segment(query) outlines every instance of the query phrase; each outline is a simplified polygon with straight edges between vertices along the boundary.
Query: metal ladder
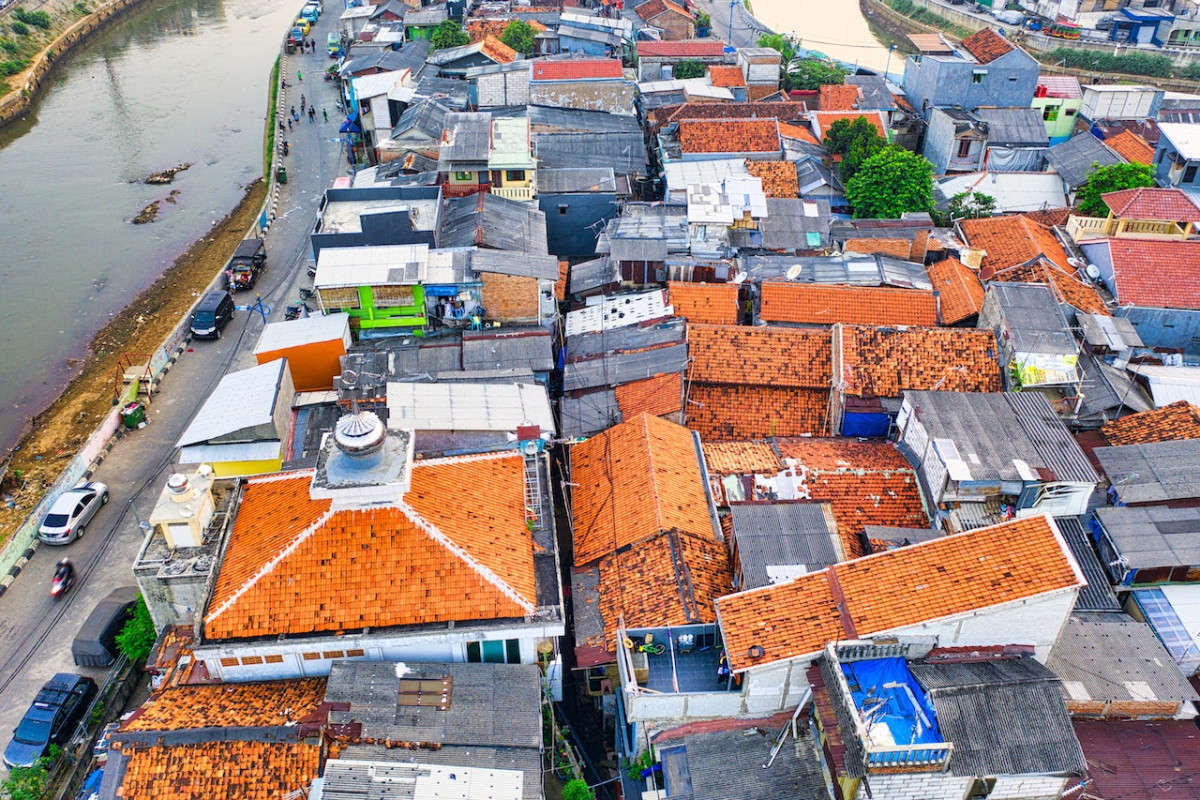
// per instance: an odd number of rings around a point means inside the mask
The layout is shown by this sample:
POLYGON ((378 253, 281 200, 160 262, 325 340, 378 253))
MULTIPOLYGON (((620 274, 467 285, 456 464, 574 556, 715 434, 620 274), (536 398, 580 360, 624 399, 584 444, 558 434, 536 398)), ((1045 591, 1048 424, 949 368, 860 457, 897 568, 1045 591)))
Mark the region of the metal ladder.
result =
POLYGON ((532 456, 524 455, 525 518, 527 523, 539 523, 541 514, 541 496, 538 457, 536 454, 532 456))

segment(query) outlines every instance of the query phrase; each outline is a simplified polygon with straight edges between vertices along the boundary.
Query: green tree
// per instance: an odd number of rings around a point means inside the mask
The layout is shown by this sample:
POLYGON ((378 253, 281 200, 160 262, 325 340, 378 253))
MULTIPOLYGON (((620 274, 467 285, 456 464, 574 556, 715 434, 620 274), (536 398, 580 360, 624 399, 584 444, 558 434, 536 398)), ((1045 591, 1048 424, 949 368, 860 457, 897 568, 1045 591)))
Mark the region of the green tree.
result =
POLYGON ((504 44, 520 53, 527 55, 532 53, 534 47, 536 32, 532 26, 527 21, 515 19, 507 24, 499 38, 504 44))
POLYGON ((899 218, 904 212, 928 212, 934 209, 932 186, 932 165, 922 156, 890 144, 866 160, 846 184, 845 197, 852 207, 855 218, 899 218))
POLYGON ((143 597, 139 594, 137 604, 132 615, 126 622, 116 639, 117 649, 133 663, 139 665, 145 663, 156 640, 157 633, 143 597))
POLYGON ((1152 166, 1130 163, 1121 163, 1112 165, 1100 166, 1094 163, 1085 185, 1077 192, 1076 205, 1081 214, 1088 216, 1107 216, 1108 209, 1101 197, 1105 193, 1133 188, 1155 186, 1154 170, 1152 166))
POLYGON ((564 785, 561 795, 563 800, 593 800, 594 796, 593 792, 588 786, 585 780, 577 779, 572 779, 564 785))
POLYGON ((698 36, 706 36, 711 32, 712 24, 711 18, 709 14, 703 11, 698 11, 695 24, 698 36))
POLYGON ((970 191, 965 191, 953 196, 949 203, 949 212, 952 220, 967 219, 979 219, 993 216, 995 212, 995 198, 985 193, 970 191))
POLYGON ((785 87, 788 91, 795 90, 816 90, 822 85, 840 85, 844 83, 846 72, 840 66, 815 58, 802 58, 793 61, 784 73, 785 87))
POLYGON ((866 160, 884 148, 887 144, 886 139, 880 135, 876 127, 863 115, 852 120, 839 119, 830 126, 823 143, 827 150, 832 154, 840 156, 839 173, 844 181, 849 180, 866 160))
POLYGON ((780 34, 774 33, 770 34, 762 34, 756 42, 756 46, 774 49, 782 55, 782 63, 785 71, 788 64, 792 61, 795 56, 794 48, 790 40, 780 34))
POLYGON ((672 74, 677 79, 683 79, 703 77, 706 71, 705 65, 701 62, 695 59, 686 59, 679 62, 674 66, 672 74))
POLYGON ((48 787, 49 771, 61 753, 61 749, 56 745, 51 745, 49 755, 41 757, 31 767, 16 767, 11 769, 7 778, 0 783, 0 795, 10 800, 42 800, 48 787))
POLYGON ((461 27, 458 23, 452 20, 445 20, 432 31, 431 40, 433 50, 464 46, 470 43, 470 37, 461 27))

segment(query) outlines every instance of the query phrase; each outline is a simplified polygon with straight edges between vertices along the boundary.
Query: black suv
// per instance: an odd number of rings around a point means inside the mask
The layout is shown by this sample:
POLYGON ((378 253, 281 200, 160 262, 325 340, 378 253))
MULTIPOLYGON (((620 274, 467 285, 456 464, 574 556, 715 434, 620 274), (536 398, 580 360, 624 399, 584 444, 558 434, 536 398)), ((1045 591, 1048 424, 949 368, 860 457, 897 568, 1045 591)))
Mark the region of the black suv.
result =
POLYGON ((97 686, 92 679, 75 674, 59 673, 45 684, 15 730, 13 738, 3 753, 3 762, 10 767, 30 767, 45 755, 51 744, 63 745, 69 740, 97 692, 97 686))

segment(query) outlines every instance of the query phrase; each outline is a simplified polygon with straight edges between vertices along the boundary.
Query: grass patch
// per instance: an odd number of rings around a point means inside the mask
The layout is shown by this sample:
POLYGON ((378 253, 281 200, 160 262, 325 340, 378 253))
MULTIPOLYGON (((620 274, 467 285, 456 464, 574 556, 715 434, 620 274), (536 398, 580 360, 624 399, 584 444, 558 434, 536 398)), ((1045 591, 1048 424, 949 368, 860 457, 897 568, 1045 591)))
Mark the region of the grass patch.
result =
POLYGON ((278 125, 276 113, 279 89, 280 58, 277 58, 271 70, 268 110, 266 121, 266 139, 264 159, 264 177, 269 181, 273 164, 274 153, 275 149, 274 145, 278 129, 278 125))

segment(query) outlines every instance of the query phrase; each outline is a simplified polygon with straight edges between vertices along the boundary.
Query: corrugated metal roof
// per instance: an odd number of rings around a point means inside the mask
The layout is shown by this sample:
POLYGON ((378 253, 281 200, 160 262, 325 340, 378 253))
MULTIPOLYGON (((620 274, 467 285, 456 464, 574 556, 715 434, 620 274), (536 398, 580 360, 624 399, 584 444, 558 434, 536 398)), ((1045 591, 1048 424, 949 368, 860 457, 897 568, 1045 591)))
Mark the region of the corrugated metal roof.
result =
POLYGON ((1048 146, 1048 137, 1040 110, 1031 108, 978 108, 975 113, 977 117, 987 123, 987 142, 989 147, 1000 146, 1029 147, 1048 146))
POLYGON ((323 247, 318 256, 314 287, 318 289, 351 286, 410 285, 424 282, 429 249, 427 244, 408 244, 356 247, 323 247))
POLYGON ((564 366, 563 391, 572 391, 596 387, 607 387, 652 377, 665 373, 682 372, 687 367, 687 346, 682 344, 648 351, 632 353, 614 353, 587 360, 570 362, 564 366))
POLYGON ((736 503, 731 506, 734 537, 737 543, 738 560, 743 583, 738 588, 740 592, 776 583, 838 563, 843 559, 835 544, 837 533, 829 506, 825 504, 785 502, 781 503, 736 503))
POLYGON ((254 351, 255 355, 320 342, 326 342, 342 339, 349 342, 349 315, 344 313, 324 315, 315 315, 305 318, 270 323, 265 326, 254 351))
POLYGON ((992 282, 987 289, 997 302, 1007 324, 1006 331, 1010 336, 1013 348, 1017 353, 1028 354, 1032 353, 1075 356, 1080 352, 1076 338, 1067 331, 1067 322, 1057 301, 1048 286, 1041 284, 1024 284, 1005 282, 992 282))
POLYGON ((471 267, 475 272, 490 273, 554 280, 558 279, 558 258, 545 253, 523 252, 478 249, 473 252, 470 262, 471 267))
POLYGON ((568 337, 567 342, 567 361, 589 358, 606 353, 631 350, 647 350, 673 344, 682 344, 686 337, 686 326, 684 321, 679 319, 671 319, 655 325, 644 327, 627 327, 608 331, 589 333, 568 337))
MULTIPOLYGON (((572 396, 564 396, 559 402, 562 431, 565 437, 589 436, 622 422, 622 416, 616 398, 614 389, 606 388, 598 391, 572 396)), ((585 638, 577 631, 581 639, 585 638)))
POLYGON ((1067 699, 1105 701, 1200 701, 1200 696, 1183 675, 1171 656, 1149 626, 1123 614, 1115 614, 1106 619, 1070 617, 1066 626, 1060 633, 1046 666, 1061 678, 1067 699))
POLYGON ((1200 508, 1137 507, 1098 508, 1094 513, 1121 557, 1124 566, 1134 570, 1200 565, 1200 508))
POLYGON ((602 136, 592 132, 533 132, 534 153, 540 167, 544 169, 577 168, 611 168, 619 175, 645 174, 648 158, 642 131, 606 131, 602 136))
POLYGON ((498 250, 527 252, 543 254, 548 253, 547 246, 545 215, 539 210, 526 204, 489 193, 478 194, 445 200, 439 223, 438 247, 445 248, 480 246, 498 250))
POLYGON ((1086 763, 1067 712, 1058 677, 1032 658, 947 664, 909 664, 910 672, 930 695, 943 740, 954 743, 949 769, 952 774, 964 776, 1039 774, 1085 774, 1086 763))
POLYGON ((523 796, 523 776, 522 771, 480 768, 463 765, 447 766, 418 763, 409 764, 335 758, 327 761, 323 774, 321 797, 325 800, 359 800, 368 796, 376 800, 409 800, 415 797, 434 797, 450 790, 462 800, 520 800, 523 796))
POLYGON ((443 171, 457 165, 476 164, 485 164, 488 160, 491 129, 491 114, 484 112, 452 112, 446 116, 439 154, 439 165, 443 171))
POLYGON ((1098 483, 1100 478, 1087 457, 1071 435, 1062 419, 1054 412, 1043 394, 1036 392, 1019 392, 1002 395, 1016 414, 1021 426, 1046 465, 1054 474, 1056 480, 1081 483, 1098 483))
POLYGON ((272 425, 286 366, 286 359, 280 359, 248 369, 226 374, 208 397, 175 445, 179 447, 204 443, 254 427, 272 425))
POLYGON ((840 256, 751 256, 742 259, 743 270, 754 280, 784 278, 792 267, 798 264, 802 267, 796 282, 818 284, 841 284, 861 286, 888 286, 932 290, 932 285, 923 265, 883 256, 838 255, 840 256))
POLYGON ((1075 605, 1075 611, 1110 612, 1120 611, 1121 607, 1110 585, 1107 574, 1101 565, 1084 527, 1077 517, 1056 517, 1055 521, 1062 535, 1084 575, 1088 585, 1081 588, 1075 605))
POLYGON ((583 292, 619 282, 620 276, 616 263, 610 260, 608 255, 570 266, 567 294, 578 294, 583 292))
POLYGON ((1159 502, 1200 497, 1200 440, 1181 440, 1177 441, 1097 448, 1094 453, 1122 504, 1159 502))
POLYGON ((539 384, 401 383, 389 382, 387 386, 388 429, 410 429, 420 431, 515 431, 519 425, 539 425, 543 431, 552 434, 555 426, 545 387, 539 384))
POLYGON ((1083 132, 1062 143, 1050 147, 1047 152, 1047 158, 1051 167, 1059 174, 1070 189, 1075 190, 1085 184, 1094 164, 1102 166, 1124 163, 1125 159, 1117 154, 1089 132, 1083 132))
POLYGON ((218 462, 236 462, 269 461, 281 458, 282 444, 278 439, 269 441, 222 444, 204 444, 181 447, 177 461, 181 464, 198 464, 218 462))
POLYGON ((547 372, 553 369, 554 364, 552 340, 549 331, 545 329, 517 329, 502 328, 481 332, 464 332, 462 340, 462 365, 464 370, 527 368, 534 372, 547 372))
POLYGON ((1087 790, 1078 797, 1117 798, 1124 800, 1160 800, 1200 796, 1200 750, 1197 746, 1197 729, 1193 720, 1118 721, 1075 719, 1074 728, 1088 760, 1097 767, 1090 771, 1087 790))
POLYGON ((564 169, 539 169, 535 175, 539 195, 561 193, 613 193, 617 191, 617 186, 615 174, 611 167, 598 167, 594 168, 564 169))

